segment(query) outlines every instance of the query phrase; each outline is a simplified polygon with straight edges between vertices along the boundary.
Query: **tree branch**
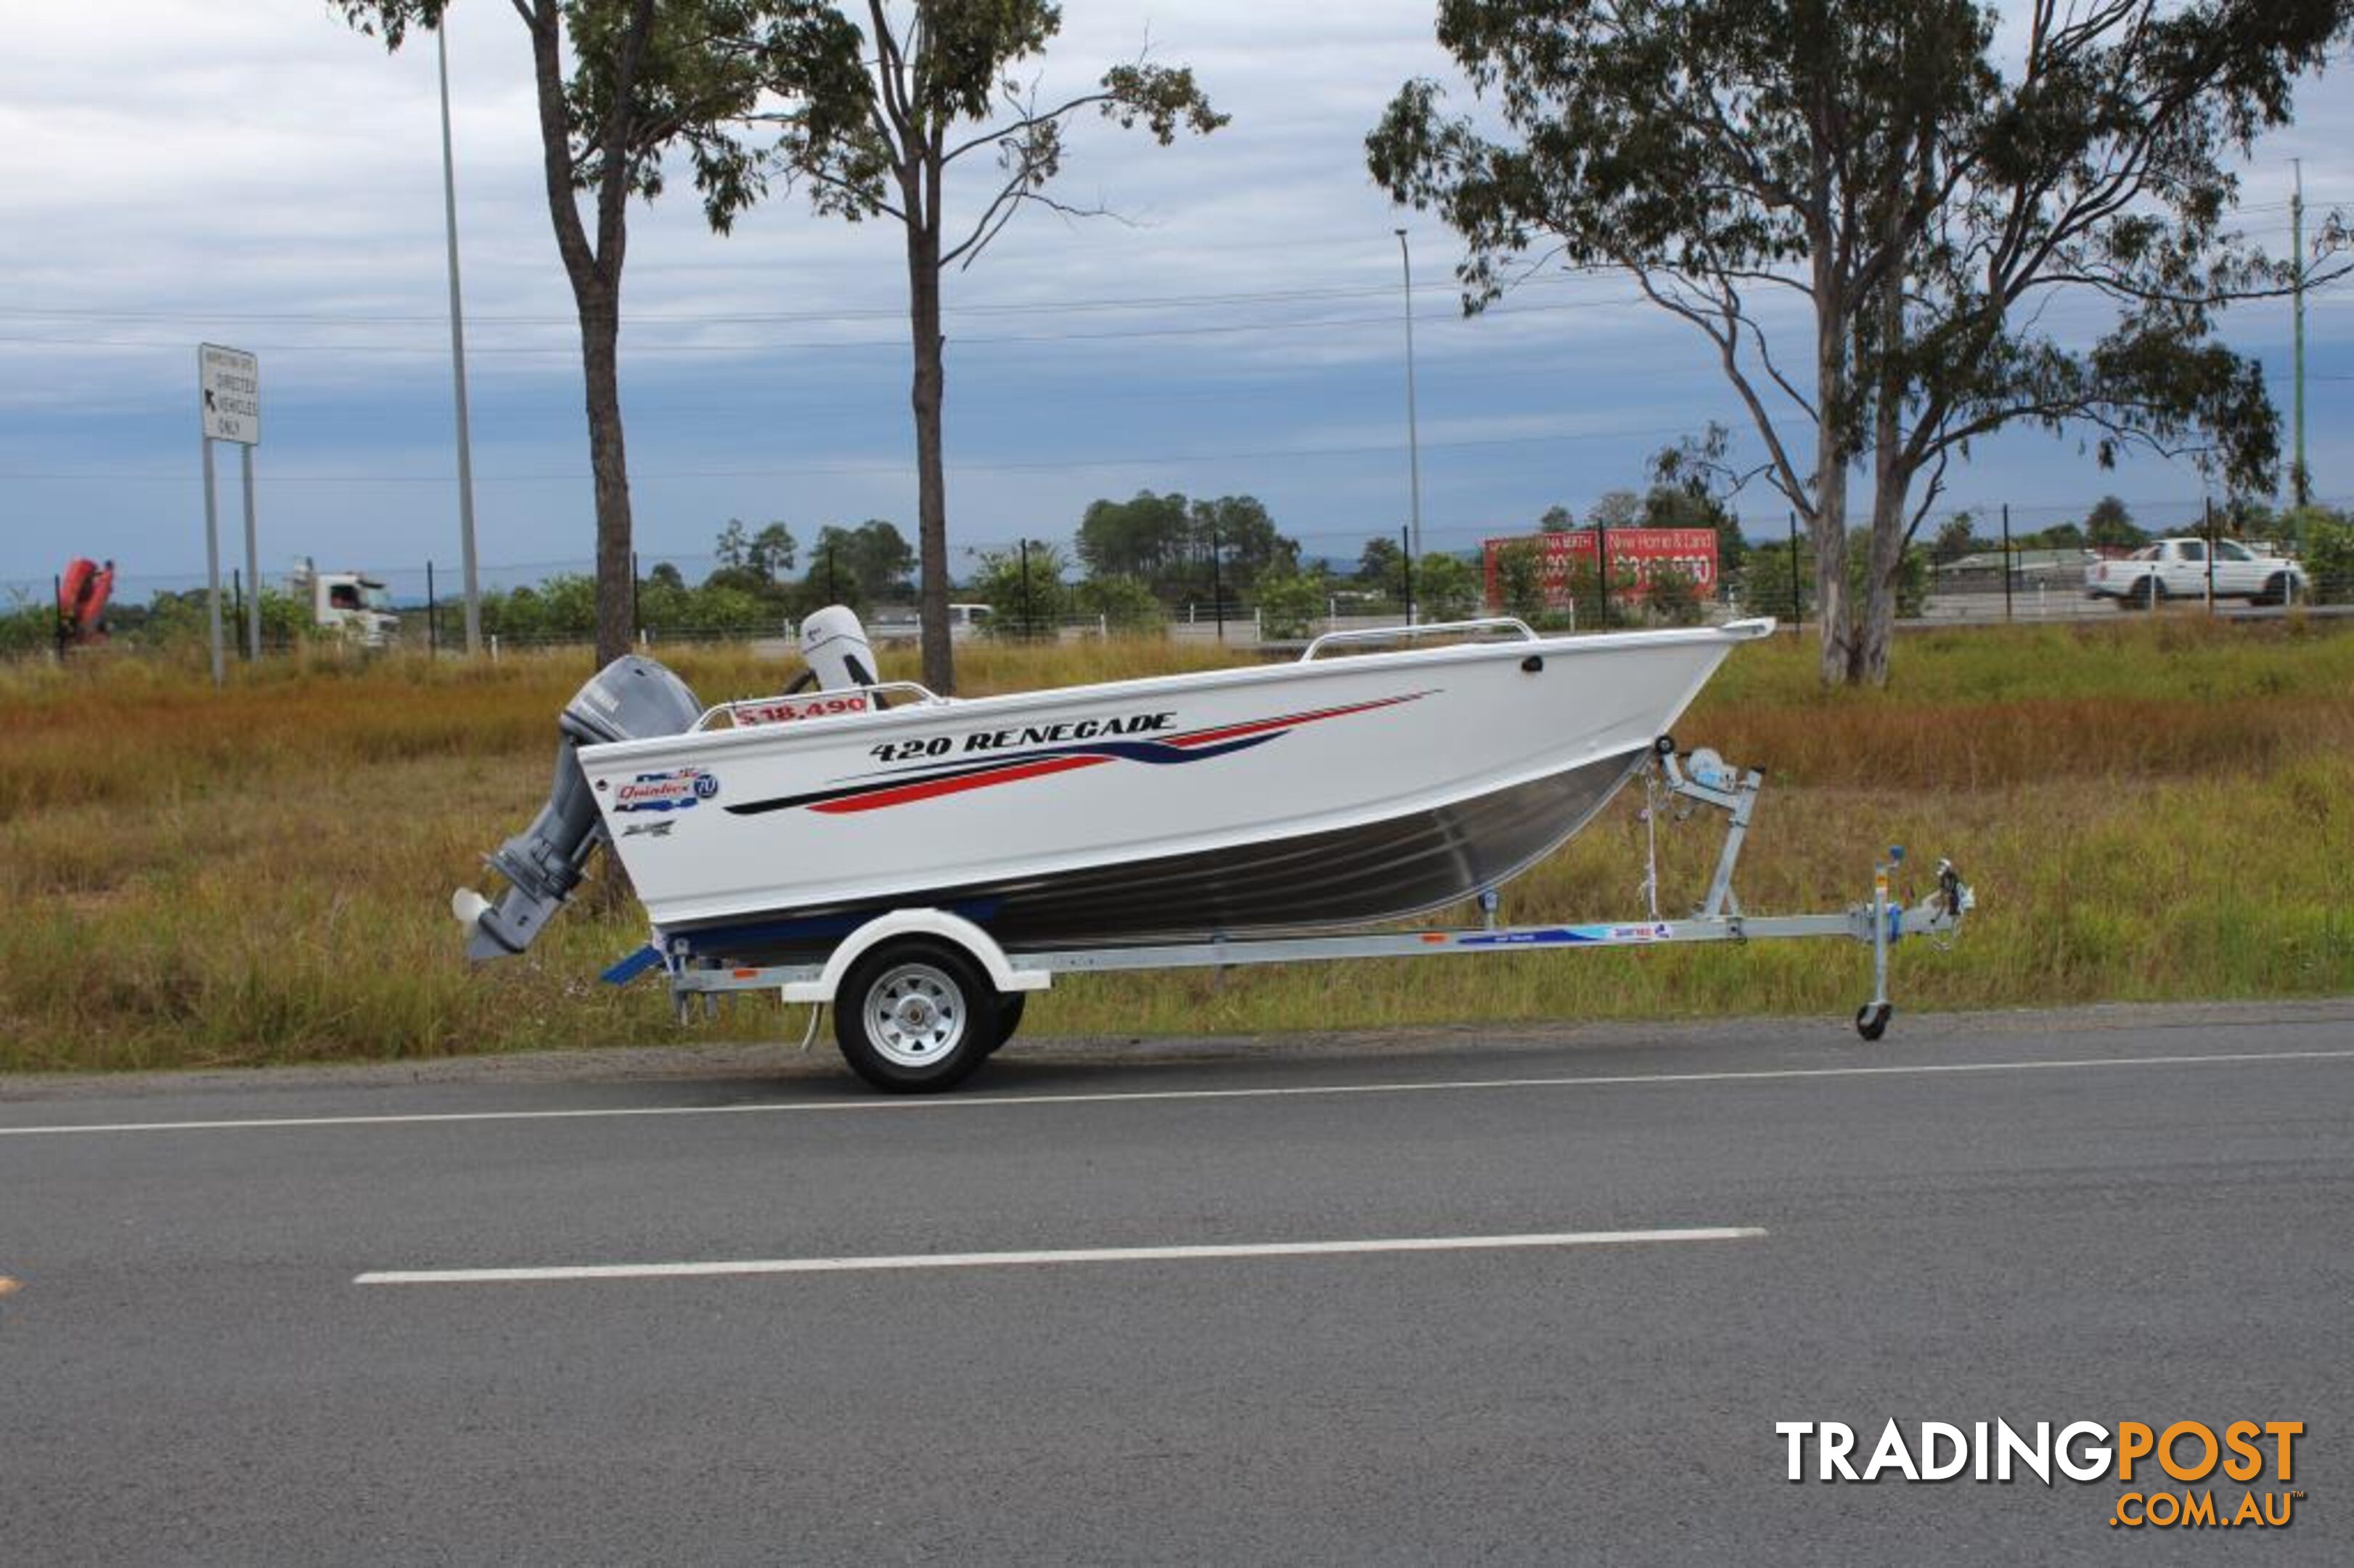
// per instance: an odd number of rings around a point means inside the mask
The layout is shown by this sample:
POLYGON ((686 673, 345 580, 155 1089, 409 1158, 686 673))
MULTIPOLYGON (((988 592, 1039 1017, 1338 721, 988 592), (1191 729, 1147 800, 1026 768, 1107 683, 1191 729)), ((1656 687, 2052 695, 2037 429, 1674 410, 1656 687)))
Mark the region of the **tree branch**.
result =
POLYGON ((1059 121, 1083 107, 1114 101, 1116 95, 1108 92, 1096 92, 1070 100, 1050 111, 1024 112, 1020 118, 1007 124, 978 134, 944 154, 940 161, 945 164, 979 147, 999 143, 1036 126, 1059 121))
POLYGON ((1771 415, 1739 362, 1737 332, 1721 332, 1706 313, 1659 285, 1652 270, 1632 258, 1621 256, 1618 264, 1634 275, 1639 288, 1653 303, 1691 323, 1716 345, 1725 373, 1743 399, 1767 450, 1776 476, 1776 485, 1797 505, 1806 507, 1806 487, 1798 479, 1771 415))

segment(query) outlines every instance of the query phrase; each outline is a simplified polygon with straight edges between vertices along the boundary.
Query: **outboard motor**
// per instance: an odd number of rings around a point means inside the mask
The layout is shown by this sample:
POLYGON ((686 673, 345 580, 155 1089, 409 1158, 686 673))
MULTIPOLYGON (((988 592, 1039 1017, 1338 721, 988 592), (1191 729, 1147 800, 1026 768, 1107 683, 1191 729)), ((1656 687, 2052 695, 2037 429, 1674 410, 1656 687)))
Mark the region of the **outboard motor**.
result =
POLYGON ((673 672, 650 659, 628 654, 610 662, 577 693, 562 712, 550 798, 529 826, 485 860, 511 884, 495 906, 473 888, 461 888, 452 896, 452 911, 469 929, 468 957, 479 960, 522 952, 580 882, 588 857, 606 838, 601 819, 575 750, 581 746, 682 733, 692 727, 703 710, 696 696, 673 672))
POLYGON ((800 636, 801 652, 808 668, 802 683, 813 678, 821 690, 853 689, 875 684, 876 663, 872 646, 856 615, 844 606, 831 605, 812 612, 802 622, 800 636))

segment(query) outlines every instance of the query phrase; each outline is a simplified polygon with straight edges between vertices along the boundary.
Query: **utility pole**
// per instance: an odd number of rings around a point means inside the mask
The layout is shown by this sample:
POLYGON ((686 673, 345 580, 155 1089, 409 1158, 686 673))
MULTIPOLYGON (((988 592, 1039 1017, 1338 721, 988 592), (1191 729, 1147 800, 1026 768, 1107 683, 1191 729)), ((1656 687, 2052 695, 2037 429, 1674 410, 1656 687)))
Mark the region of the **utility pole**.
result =
POLYGON ((2215 592, 2214 594, 2216 524, 2214 503, 2211 495, 2204 500, 2204 520, 2206 585, 2206 607, 2211 617, 2215 611, 2215 592))
POLYGON ((1796 513, 1793 509, 1788 514, 1788 541, 1792 600, 1793 633, 1795 638, 1802 633, 1804 625, 1804 609, 1800 575, 1798 531, 1796 513))
POLYGON ((1223 592, 1219 539, 1215 515, 1214 511, 1210 518, 1210 561, 1213 576, 1214 615, 1215 619, 1217 639, 1222 645, 1225 641, 1223 592))
POLYGON ((1024 641, 1032 641, 1034 631, 1032 611, 1030 575, 1029 542, 1024 535, 1019 541, 1020 567, 1021 634, 1024 641))
POLYGON ((1595 522, 1597 564, 1597 591, 1599 616, 1597 630, 1606 631, 1610 629, 1610 586, 1609 535, 1607 524, 1597 514, 1595 522))
MULTIPOLYGON (((1409 559, 1419 555, 1423 546, 1419 468, 1410 249, 1405 228, 1400 227, 1394 231, 1400 242, 1404 273, 1406 362, 1406 397, 1409 430, 1410 489, 1410 533, 1409 559)), ((1415 616, 1409 595, 1409 624, 1414 623, 1415 616)))
POLYGON ((1405 547, 1403 558, 1403 586, 1405 602, 1408 627, 1419 624, 1416 610, 1414 585, 1414 556, 1411 552, 1412 535, 1409 529, 1401 528, 1401 545, 1405 547))
POLYGON ((2295 182, 2291 202, 2293 274, 2294 369, 2293 461, 2291 471, 2291 488, 2294 503, 2301 509, 2310 504, 2310 477, 2306 463, 2306 335, 2304 209, 2302 192, 2301 159, 2294 160, 2295 182))
POLYGON ((2007 502, 2002 504, 2002 564, 2004 603, 2004 620, 2007 624, 2013 620, 2012 580, 2013 577, 2010 514, 2010 504, 2007 502))
POLYGON ((479 656, 481 650, 480 609, 468 406, 454 189, 454 163, 451 140, 445 16, 435 30, 439 67, 441 138, 445 181, 445 212, 462 567, 463 619, 466 652, 470 658, 479 656))

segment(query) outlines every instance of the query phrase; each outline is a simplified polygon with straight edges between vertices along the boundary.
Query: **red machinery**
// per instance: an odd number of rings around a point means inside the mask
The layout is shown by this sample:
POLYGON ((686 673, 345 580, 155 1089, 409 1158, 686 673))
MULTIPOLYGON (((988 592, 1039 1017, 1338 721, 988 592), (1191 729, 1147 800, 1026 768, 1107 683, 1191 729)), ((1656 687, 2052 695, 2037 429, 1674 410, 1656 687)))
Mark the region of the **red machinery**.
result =
POLYGON ((58 584, 59 642, 86 646, 106 640, 104 614, 113 586, 115 572, 111 559, 100 566, 85 558, 76 558, 69 564, 58 584))

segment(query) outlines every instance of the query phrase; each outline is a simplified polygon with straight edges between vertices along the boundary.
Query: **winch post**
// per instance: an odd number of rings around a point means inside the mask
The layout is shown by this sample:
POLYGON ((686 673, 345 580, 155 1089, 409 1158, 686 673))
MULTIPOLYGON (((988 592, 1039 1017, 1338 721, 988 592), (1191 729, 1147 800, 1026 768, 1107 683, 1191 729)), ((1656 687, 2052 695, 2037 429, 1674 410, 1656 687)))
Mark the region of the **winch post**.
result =
POLYGON ((1721 789, 1687 775, 1672 750, 1660 753, 1659 763, 1669 783, 1669 793, 1728 813, 1726 834, 1700 916, 1707 919, 1741 916, 1741 904, 1732 886, 1734 871, 1764 780, 1761 769, 1744 769, 1733 789, 1721 789))
POLYGON ((1734 869, 1763 782, 1762 772, 1752 768, 1744 774, 1731 806, 1726 835, 1702 913, 1704 917, 1737 916, 1743 912, 1732 885, 1734 869))

